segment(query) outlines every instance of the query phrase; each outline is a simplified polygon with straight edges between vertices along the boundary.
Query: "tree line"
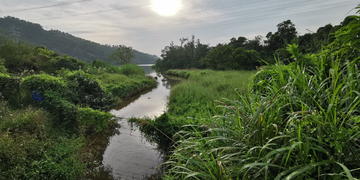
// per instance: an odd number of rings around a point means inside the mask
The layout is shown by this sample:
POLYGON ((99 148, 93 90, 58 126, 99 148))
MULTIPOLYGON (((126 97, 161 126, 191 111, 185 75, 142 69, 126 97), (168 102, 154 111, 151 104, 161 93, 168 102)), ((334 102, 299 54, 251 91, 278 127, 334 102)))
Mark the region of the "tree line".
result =
POLYGON ((346 17, 340 24, 335 26, 328 24, 322 27, 318 28, 316 32, 309 31, 303 35, 299 35, 294 24, 289 19, 278 24, 276 32, 270 32, 264 37, 259 35, 252 39, 241 36, 237 38, 231 38, 229 43, 220 44, 220 43, 212 47, 210 45, 201 43, 199 39, 195 39, 194 35, 190 38, 180 38, 180 45, 176 45, 172 42, 161 51, 161 58, 156 61, 155 68, 161 71, 171 69, 181 69, 192 68, 203 69, 207 68, 217 70, 254 70, 258 66, 262 66, 268 64, 274 64, 276 59, 281 61, 286 64, 293 62, 292 56, 286 49, 288 44, 298 44, 300 53, 307 54, 320 52, 323 46, 329 45, 335 38, 333 34, 340 28, 345 26, 351 21, 350 17, 346 17))

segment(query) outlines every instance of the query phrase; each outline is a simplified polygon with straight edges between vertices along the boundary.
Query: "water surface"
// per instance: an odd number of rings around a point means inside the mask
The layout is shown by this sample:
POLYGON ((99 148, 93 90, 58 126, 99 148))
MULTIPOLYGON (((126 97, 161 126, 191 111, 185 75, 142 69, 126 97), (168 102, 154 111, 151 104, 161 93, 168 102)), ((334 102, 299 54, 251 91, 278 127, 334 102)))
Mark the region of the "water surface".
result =
POLYGON ((164 161, 164 152, 158 148, 159 146, 155 143, 149 142, 139 130, 137 126, 134 126, 127 120, 132 117, 149 117, 153 118, 161 115, 166 109, 171 86, 172 86, 180 82, 180 80, 172 80, 155 73, 150 67, 152 65, 145 65, 147 66, 142 66, 147 73, 152 76, 157 78, 158 85, 155 88, 149 89, 129 99, 122 102, 119 106, 114 108, 111 113, 117 117, 121 117, 122 119, 118 121, 120 127, 116 129, 117 133, 111 133, 107 136, 106 134, 100 137, 98 136, 94 138, 94 144, 103 144, 102 150, 98 158, 99 165, 97 168, 97 173, 89 179, 158 179, 161 172, 160 166, 164 161))

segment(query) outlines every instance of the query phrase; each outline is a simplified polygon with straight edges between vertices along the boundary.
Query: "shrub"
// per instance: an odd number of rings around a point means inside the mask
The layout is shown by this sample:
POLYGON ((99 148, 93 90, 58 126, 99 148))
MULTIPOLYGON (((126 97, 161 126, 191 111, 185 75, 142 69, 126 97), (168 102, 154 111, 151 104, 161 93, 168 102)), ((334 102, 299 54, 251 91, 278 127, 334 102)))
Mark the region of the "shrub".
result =
POLYGON ((64 57, 57 57, 54 59, 52 59, 52 61, 54 65, 54 72, 63 68, 71 70, 78 70, 84 68, 86 65, 86 63, 77 59, 73 57, 70 57, 66 55, 62 56, 64 57))
POLYGON ((33 57, 35 52, 33 47, 30 45, 26 43, 22 42, 15 43, 11 41, 5 41, 0 47, 0 58, 4 59, 4 64, 8 71, 8 72, 15 73, 23 72, 25 70, 30 70, 35 68, 35 66, 33 62, 31 62, 31 57, 33 57))
POLYGON ((51 148, 40 152, 41 158, 36 160, 31 163, 27 175, 27 179, 54 179, 52 180, 61 179, 78 179, 83 173, 85 168, 85 164, 81 164, 79 160, 79 155, 78 151, 83 145, 83 138, 71 138, 71 139, 60 137, 54 144, 51 148))
POLYGON ((89 65, 92 67, 96 67, 97 68, 102 67, 103 68, 109 65, 107 62, 105 62, 98 60, 94 60, 90 62, 89 61, 89 65))
MULTIPOLYGON (((28 133, 33 134, 37 133, 38 138, 39 137, 43 135, 47 118, 48 116, 46 112, 42 110, 33 108, 34 107, 27 107, 26 109, 11 111, 7 108, 7 112, 2 113, 0 112, 1 119, 0 124, 0 131, 8 131, 14 134, 14 133, 18 133, 20 134, 28 132, 28 133)), ((6 104, 3 105, 6 106, 6 104)))
POLYGON ((36 75, 33 75, 28 77, 22 80, 21 87, 24 91, 28 91, 29 92, 33 90, 39 91, 40 95, 44 96, 45 92, 48 91, 53 91, 57 92, 61 94, 65 94, 67 89, 67 85, 63 79, 59 77, 55 77, 47 74, 40 74, 36 75))
POLYGON ((79 104, 80 106, 84 107, 88 106, 94 109, 99 109, 104 111, 108 111, 112 109, 117 103, 118 99, 111 94, 106 91, 106 89, 102 88, 97 80, 91 75, 87 74, 82 71, 77 71, 73 72, 70 72, 64 75, 64 77, 68 82, 68 89, 70 92, 68 99, 75 104, 79 104))
POLYGON ((0 73, 2 73, 6 74, 7 73, 7 69, 4 67, 6 66, 0 65, 0 73))
POLYGON ((0 179, 78 179, 83 172, 85 166, 79 162, 78 150, 82 145, 83 138, 74 138, 68 139, 63 137, 59 137, 57 133, 58 127, 56 129, 52 129, 47 125, 49 114, 43 110, 30 107, 20 110, 10 110, 6 108, 6 104, 1 102, 0 108, 8 110, 4 112, 0 112, 0 157, 1 161, 0 166, 0 179))
POLYGON ((13 108, 18 108, 22 106, 24 102, 20 92, 20 81, 22 81, 18 78, 14 78, 7 74, 0 73, 0 88, 1 98, 4 97, 4 100, 8 101, 10 106, 13 108))
POLYGON ((80 124, 85 125, 90 125, 94 127, 96 131, 96 132, 100 132, 104 127, 107 127, 107 125, 111 118, 114 116, 110 114, 111 113, 100 111, 101 110, 96 110, 89 108, 79 108, 77 112, 77 120, 80 124))
POLYGON ((77 107, 66 99, 60 94, 54 91, 46 91, 44 97, 45 101, 41 102, 41 106, 47 110, 53 115, 54 125, 58 127, 62 127, 67 130, 71 133, 77 132, 78 128, 78 123, 76 120, 77 107))
POLYGON ((169 70, 165 72, 167 73, 165 74, 179 76, 187 79, 188 77, 189 79, 190 73, 191 72, 184 70, 180 71, 174 70, 169 70))
POLYGON ((131 75, 140 75, 144 76, 145 74, 144 70, 140 67, 134 64, 125 64, 121 66, 121 70, 120 73, 121 73, 128 76, 131 75))

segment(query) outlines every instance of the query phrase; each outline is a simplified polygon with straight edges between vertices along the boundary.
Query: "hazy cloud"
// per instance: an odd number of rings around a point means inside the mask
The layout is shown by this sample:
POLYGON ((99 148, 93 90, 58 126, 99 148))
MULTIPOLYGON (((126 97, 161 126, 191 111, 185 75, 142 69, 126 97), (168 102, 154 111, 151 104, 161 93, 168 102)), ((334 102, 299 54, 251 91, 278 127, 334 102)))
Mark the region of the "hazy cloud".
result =
POLYGON ((193 34, 203 42, 213 45, 228 42, 231 37, 243 36, 250 38, 260 35, 264 36, 270 31, 276 31, 276 25, 289 18, 296 26, 299 33, 304 34, 307 30, 316 31, 318 27, 328 24, 338 24, 346 17, 346 13, 356 6, 359 2, 355 0, 242 0, 182 0, 182 7, 176 16, 164 17, 154 12, 151 7, 152 0, 134 0, 130 1, 108 0, 12 0, 1 0, 0 5, 0 16, 12 16, 39 24, 48 29, 57 29, 86 39, 104 44, 124 44, 129 45, 140 51, 160 55, 161 50, 172 41, 177 44, 180 37, 189 37, 193 34))

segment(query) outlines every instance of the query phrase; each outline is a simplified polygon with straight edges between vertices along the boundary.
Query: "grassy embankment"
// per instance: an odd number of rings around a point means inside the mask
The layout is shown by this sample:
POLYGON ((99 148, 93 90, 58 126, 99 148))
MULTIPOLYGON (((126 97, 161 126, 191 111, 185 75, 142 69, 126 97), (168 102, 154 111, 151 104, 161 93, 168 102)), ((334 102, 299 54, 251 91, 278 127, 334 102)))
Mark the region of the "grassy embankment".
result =
MULTIPOLYGON (((60 60, 53 59, 38 65, 49 71, 49 74, 32 71, 9 73, 5 67, 0 65, 0 163, 0 179, 78 179, 87 174, 86 167, 91 167, 94 159, 97 155, 87 138, 88 136, 103 132, 115 127, 115 121, 111 120, 112 116, 108 111, 120 101, 118 97, 125 98, 144 89, 155 85, 157 82, 146 76, 143 70, 135 65, 125 65, 121 67, 111 66, 105 63, 98 62, 86 64, 77 60, 68 61, 68 67, 74 66, 80 69, 52 71, 56 68, 61 68, 60 60), (35 90, 45 99, 41 102, 32 100, 31 89, 35 90)), ((50 50, 44 53, 52 53, 50 50)))
MULTIPOLYGON (((147 119, 146 121, 140 120, 140 122, 153 124, 150 126, 143 126, 141 127, 143 131, 148 133, 149 137, 161 144, 169 144, 169 138, 163 136, 163 132, 166 136, 171 137, 180 130, 189 129, 182 126, 190 124, 202 125, 211 123, 210 118, 224 111, 222 109, 217 107, 217 100, 221 101, 223 98, 230 99, 237 99, 239 93, 248 92, 251 77, 255 75, 256 71, 224 71, 202 70, 169 70, 166 74, 188 79, 172 88, 169 100, 168 109, 167 113, 163 114, 155 120, 147 119)), ((135 117, 130 121, 138 121, 135 117)))
POLYGON ((96 79, 99 81, 102 86, 106 87, 106 89, 114 95, 120 98, 126 98, 131 96, 147 88, 152 87, 156 85, 156 81, 155 81, 150 77, 145 76, 144 70, 140 67, 136 65, 130 64, 126 64, 120 67, 110 65, 106 63, 102 63, 99 66, 99 62, 93 62, 84 70, 91 74, 95 75, 96 79))
POLYGON ((157 140, 160 131, 177 140, 174 144, 174 149, 167 163, 169 168, 165 175, 164 179, 180 179, 189 178, 212 179, 280 179, 284 178, 293 179, 307 179, 315 178, 326 179, 330 177, 351 179, 355 177, 360 177, 358 162, 360 154, 358 153, 359 135, 359 84, 360 76, 356 61, 341 63, 339 59, 332 63, 330 69, 322 68, 325 59, 313 59, 315 68, 293 64, 287 66, 278 64, 257 73, 249 85, 248 75, 237 72, 244 80, 242 85, 228 77, 236 75, 236 72, 190 71, 172 70, 167 72, 190 78, 189 80, 174 87, 171 93, 168 112, 155 120, 147 120, 153 125, 142 127, 149 132, 154 131, 153 127, 158 128, 152 137, 157 140), (233 87, 239 87, 236 94, 233 87), (252 91, 246 90, 250 84, 252 91))
MULTIPOLYGON (((164 175, 164 179, 292 179, 353 179, 360 178, 360 169, 359 165, 360 157, 360 98, 359 44, 357 38, 360 33, 360 19, 357 15, 354 21, 334 34, 335 41, 317 54, 302 55, 296 45, 289 45, 287 49, 296 61, 288 65, 278 62, 259 72, 253 77, 248 91, 241 91, 241 86, 232 84, 231 76, 226 76, 227 72, 199 71, 169 71, 169 73, 189 77, 188 81, 173 88, 170 99, 168 113, 154 120, 142 121, 142 124, 152 124, 141 127, 156 140, 156 135, 160 136, 162 132, 172 139, 176 139, 169 159, 166 163, 167 169, 164 175)), ((248 87, 245 82, 243 87, 248 87)))

